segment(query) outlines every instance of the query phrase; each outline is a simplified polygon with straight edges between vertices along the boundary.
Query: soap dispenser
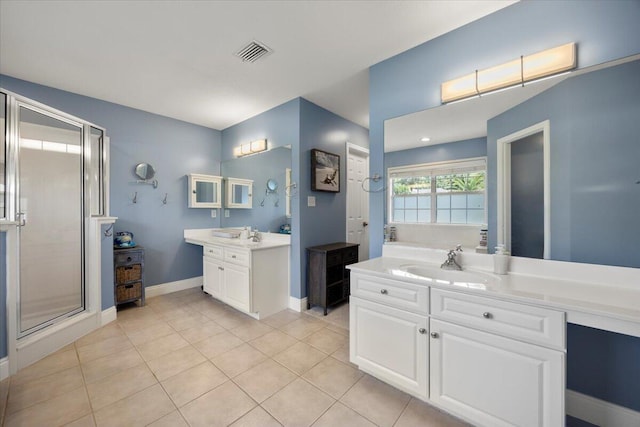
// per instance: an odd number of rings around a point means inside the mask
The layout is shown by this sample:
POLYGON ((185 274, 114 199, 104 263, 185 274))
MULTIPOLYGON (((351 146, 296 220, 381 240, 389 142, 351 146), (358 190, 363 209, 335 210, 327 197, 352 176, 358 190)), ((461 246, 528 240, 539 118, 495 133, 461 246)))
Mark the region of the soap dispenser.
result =
POLYGON ((508 273, 508 269, 510 257, 510 255, 506 248, 504 244, 499 244, 495 248, 495 252, 493 256, 494 264, 494 273, 502 275, 506 275, 508 273))

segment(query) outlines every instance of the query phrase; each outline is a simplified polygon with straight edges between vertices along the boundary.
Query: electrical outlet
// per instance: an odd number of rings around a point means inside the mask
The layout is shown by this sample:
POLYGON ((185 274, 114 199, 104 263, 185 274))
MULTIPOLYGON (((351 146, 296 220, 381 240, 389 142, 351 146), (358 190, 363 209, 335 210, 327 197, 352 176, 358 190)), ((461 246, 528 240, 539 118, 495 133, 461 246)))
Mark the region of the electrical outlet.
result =
POLYGON ((315 207, 316 205, 316 200, 315 196, 308 196, 308 200, 307 205, 309 207, 315 207))
POLYGON ((227 218, 231 217, 230 216, 230 210, 226 209, 224 213, 224 217, 227 218))
POLYGON ((217 217, 217 213, 215 209, 212 209, 211 212, 211 218, 215 218, 217 217))

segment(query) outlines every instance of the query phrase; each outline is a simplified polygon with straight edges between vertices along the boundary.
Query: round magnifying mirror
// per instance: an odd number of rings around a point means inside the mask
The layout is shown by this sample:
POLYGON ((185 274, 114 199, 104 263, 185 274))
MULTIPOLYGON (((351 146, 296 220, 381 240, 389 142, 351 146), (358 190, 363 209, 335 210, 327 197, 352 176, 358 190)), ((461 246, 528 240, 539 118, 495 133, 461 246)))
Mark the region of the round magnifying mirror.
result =
POLYGON ((277 191, 278 185, 277 181, 273 179, 269 179, 267 182, 267 187, 268 191, 273 192, 277 191))
POLYGON ((145 180, 149 180, 153 178, 155 174, 155 170, 154 170, 153 166, 147 163, 141 163, 135 166, 135 174, 141 179, 145 180))

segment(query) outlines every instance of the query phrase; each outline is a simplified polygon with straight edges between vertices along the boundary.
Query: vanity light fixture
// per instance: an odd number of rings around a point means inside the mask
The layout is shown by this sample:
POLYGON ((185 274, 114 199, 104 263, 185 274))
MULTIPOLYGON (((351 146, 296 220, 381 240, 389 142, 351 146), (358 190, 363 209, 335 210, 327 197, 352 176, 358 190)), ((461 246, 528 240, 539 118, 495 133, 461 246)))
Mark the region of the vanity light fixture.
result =
POLYGON ((442 103, 447 103, 518 85, 524 85, 525 83, 561 73, 575 68, 577 64, 576 43, 567 44, 516 59, 503 64, 482 70, 477 70, 473 73, 441 84, 441 97, 442 103))
POLYGON ((253 142, 243 144, 234 148, 233 153, 235 157, 240 157, 261 152, 267 150, 267 139, 260 139, 262 140, 251 141, 253 142))

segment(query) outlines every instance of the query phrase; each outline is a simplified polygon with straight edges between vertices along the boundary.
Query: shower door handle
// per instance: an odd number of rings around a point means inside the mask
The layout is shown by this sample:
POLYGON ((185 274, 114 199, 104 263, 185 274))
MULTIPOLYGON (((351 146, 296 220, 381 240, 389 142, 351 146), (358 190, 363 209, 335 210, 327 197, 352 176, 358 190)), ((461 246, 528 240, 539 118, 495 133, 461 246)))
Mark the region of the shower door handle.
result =
POLYGON ((18 221, 18 226, 22 227, 26 225, 26 213, 22 212, 17 212, 16 217, 17 215, 18 221))

